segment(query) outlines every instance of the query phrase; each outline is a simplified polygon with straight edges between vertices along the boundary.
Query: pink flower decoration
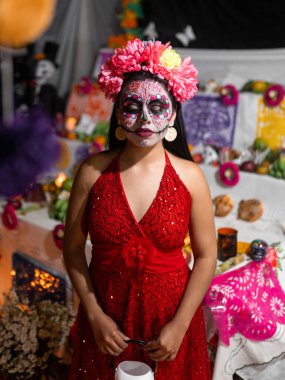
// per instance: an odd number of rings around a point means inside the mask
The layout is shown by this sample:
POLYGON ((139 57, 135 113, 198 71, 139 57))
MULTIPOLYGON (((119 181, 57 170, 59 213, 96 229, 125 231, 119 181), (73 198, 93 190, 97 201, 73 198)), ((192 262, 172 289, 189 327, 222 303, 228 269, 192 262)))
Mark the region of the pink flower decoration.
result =
POLYGON ((141 41, 139 38, 129 42, 126 47, 116 49, 114 54, 103 66, 98 78, 99 84, 106 97, 115 101, 117 95, 121 89, 125 73, 144 70, 156 75, 160 78, 168 80, 168 90, 172 92, 173 96, 181 103, 193 97, 197 91, 197 75, 198 71, 190 61, 190 57, 183 60, 179 66, 171 67, 167 67, 162 64, 161 59, 164 52, 168 49, 172 49, 170 43, 163 44, 159 41, 141 41))
POLYGON ((82 78, 79 84, 78 85, 78 89, 81 93, 85 95, 89 94, 92 90, 93 88, 93 84, 91 80, 87 77, 82 77, 82 78))
POLYGON ((64 249, 63 248, 63 244, 64 232, 65 225, 63 224, 58 224, 54 227, 53 232, 53 236, 56 247, 60 250, 64 249))
POLYGON ((16 229, 18 224, 18 219, 14 208, 13 205, 9 204, 7 204, 4 208, 2 215, 2 221, 4 225, 7 229, 12 230, 16 229))
POLYGON ((228 186, 235 186, 239 181, 239 168, 235 163, 231 162, 227 162, 225 163, 220 165, 219 172, 220 178, 223 184, 227 185, 228 186))
POLYGON ((270 107, 274 107, 279 105, 283 100, 285 93, 283 86, 279 85, 273 85, 268 87, 264 94, 264 99, 266 104, 270 107))
POLYGON ((227 85, 223 87, 221 91, 221 99, 223 103, 227 106, 233 105, 237 104, 239 95, 239 93, 236 87, 232 85, 227 85))

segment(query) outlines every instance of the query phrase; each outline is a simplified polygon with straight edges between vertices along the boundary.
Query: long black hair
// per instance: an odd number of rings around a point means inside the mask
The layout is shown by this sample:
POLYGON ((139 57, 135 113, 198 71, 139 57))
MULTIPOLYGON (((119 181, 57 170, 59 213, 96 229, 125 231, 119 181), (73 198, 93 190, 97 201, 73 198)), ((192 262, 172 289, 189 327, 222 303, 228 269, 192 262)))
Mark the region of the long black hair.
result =
MULTIPOLYGON (((182 158, 193 161, 191 154, 189 150, 185 131, 184 122, 181 109, 181 104, 177 102, 171 92, 168 91, 167 86, 167 81, 156 76, 143 70, 139 72, 133 72, 126 75, 124 82, 122 86, 121 90, 131 81, 136 80, 142 80, 149 79, 157 81, 163 85, 165 89, 168 93, 171 99, 173 107, 176 111, 176 116, 173 127, 177 130, 177 136, 175 140, 171 142, 169 142, 163 139, 163 145, 166 150, 172 153, 176 156, 182 158)), ((108 136, 108 145, 111 150, 125 146, 126 140, 121 141, 117 139, 115 135, 115 131, 118 126, 118 123, 116 113, 116 109, 118 102, 118 100, 114 105, 114 106, 110 121, 108 136)), ((117 97, 119 100, 120 96, 120 92, 117 97)))

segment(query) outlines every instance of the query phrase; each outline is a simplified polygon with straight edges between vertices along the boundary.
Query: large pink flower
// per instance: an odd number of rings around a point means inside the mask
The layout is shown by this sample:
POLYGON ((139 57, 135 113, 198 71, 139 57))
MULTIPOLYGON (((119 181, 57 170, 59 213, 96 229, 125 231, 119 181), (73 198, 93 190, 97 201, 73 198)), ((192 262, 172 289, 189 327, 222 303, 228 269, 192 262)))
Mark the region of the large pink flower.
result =
POLYGON ((162 55, 165 50, 169 47, 170 43, 165 44, 165 45, 160 42, 161 41, 156 41, 153 43, 152 41, 148 41, 147 44, 148 50, 149 48, 149 53, 147 61, 147 67, 150 68, 161 66, 161 64, 160 60, 162 55))
POLYGON ((184 59, 182 63, 179 67, 172 70, 172 78, 169 82, 169 90, 176 94, 176 99, 181 103, 188 99, 192 98, 196 94, 197 90, 197 84, 198 82, 197 77, 198 71, 193 64, 190 63, 190 56, 189 58, 184 59))
POLYGON ((148 55, 146 51, 145 47, 141 40, 137 39, 133 41, 130 41, 125 48, 120 48, 116 49, 115 54, 111 59, 113 66, 116 71, 117 75, 121 75, 122 73, 136 71, 140 71, 142 62, 143 62, 147 59, 148 55))
POLYGON ((122 85, 123 81, 122 75, 117 75, 114 67, 111 61, 107 61, 103 66, 101 72, 98 77, 98 81, 100 86, 101 86, 102 91, 105 92, 105 96, 115 101, 116 95, 120 90, 122 85))
POLYGON ((190 56, 181 62, 179 55, 173 50, 169 43, 163 44, 159 41, 143 41, 136 39, 132 41, 129 41, 126 47, 116 49, 114 55, 103 66, 98 78, 99 83, 107 98, 110 98, 115 101, 117 95, 121 89, 123 78, 125 73, 144 70, 156 75, 160 78, 168 80, 168 88, 173 94, 177 101, 182 102, 189 99, 195 95, 197 91, 197 71, 193 64, 190 64, 190 56), (178 64, 171 66, 165 61, 161 59, 164 54, 169 55, 169 51, 172 57, 178 57, 178 64))

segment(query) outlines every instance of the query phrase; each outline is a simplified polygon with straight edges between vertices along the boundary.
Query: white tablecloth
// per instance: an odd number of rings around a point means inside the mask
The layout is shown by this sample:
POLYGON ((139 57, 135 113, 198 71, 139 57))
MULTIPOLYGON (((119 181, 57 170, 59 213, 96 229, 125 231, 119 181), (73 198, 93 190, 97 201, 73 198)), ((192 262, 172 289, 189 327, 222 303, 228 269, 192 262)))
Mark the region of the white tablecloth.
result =
POLYGON ((234 207, 230 214, 225 217, 215 217, 215 223, 217 228, 222 227, 231 227, 238 230, 238 241, 251 242, 252 240, 260 238, 266 240, 269 244, 280 241, 285 240, 285 181, 280 179, 276 179, 266 175, 260 175, 253 173, 240 172, 240 181, 236 186, 232 187, 224 186, 219 182, 218 169, 219 168, 203 164, 201 168, 205 175, 209 184, 210 190, 213 197, 224 194, 229 194, 234 202, 234 207), (241 200, 251 199, 254 198, 258 199, 263 203, 264 209, 264 213, 262 217, 255 222, 248 222, 237 219, 237 213, 238 205, 241 200))

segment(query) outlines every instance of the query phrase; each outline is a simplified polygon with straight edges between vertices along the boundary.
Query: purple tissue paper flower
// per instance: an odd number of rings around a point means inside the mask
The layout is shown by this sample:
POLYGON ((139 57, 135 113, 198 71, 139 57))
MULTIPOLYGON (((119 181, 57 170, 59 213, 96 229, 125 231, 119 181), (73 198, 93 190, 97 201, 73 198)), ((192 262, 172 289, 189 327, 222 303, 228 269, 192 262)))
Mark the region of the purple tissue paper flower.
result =
POLYGON ((52 129, 52 120, 39 108, 35 108, 30 110, 27 114, 15 115, 12 121, 5 124, 0 124, 0 195, 11 196, 24 192, 28 185, 35 181, 38 175, 51 169, 54 164, 59 158, 60 150, 59 142, 52 129))

